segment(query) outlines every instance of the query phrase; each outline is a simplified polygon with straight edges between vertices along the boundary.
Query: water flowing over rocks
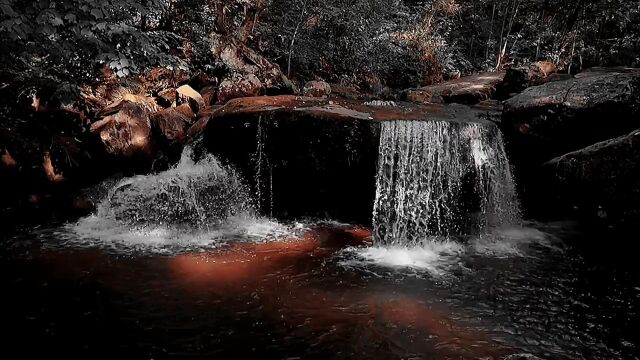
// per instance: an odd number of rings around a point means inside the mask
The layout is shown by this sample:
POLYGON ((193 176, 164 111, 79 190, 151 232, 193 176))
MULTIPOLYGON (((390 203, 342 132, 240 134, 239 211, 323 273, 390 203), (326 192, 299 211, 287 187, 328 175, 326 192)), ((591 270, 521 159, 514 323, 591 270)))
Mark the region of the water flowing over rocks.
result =
POLYGON ((202 132, 207 150, 224 160, 238 167, 258 195, 261 212, 279 217, 292 217, 311 216, 370 224, 376 189, 376 177, 382 124, 401 120, 418 123, 430 121, 491 124, 486 118, 487 108, 473 108, 460 105, 423 105, 399 102, 394 106, 369 106, 354 100, 310 98, 291 96, 234 99, 197 122, 190 130, 190 136, 197 139, 202 132))
POLYGON ((382 123, 374 213, 374 241, 380 245, 391 246, 396 245, 415 246, 435 235, 450 235, 481 232, 484 228, 517 224, 519 220, 519 207, 513 179, 499 129, 492 124, 427 121, 391 121, 382 123))
POLYGON ((251 198, 243 182, 233 169, 224 166, 210 154, 196 161, 190 148, 186 148, 179 163, 173 168, 155 175, 141 175, 119 181, 109 191, 106 198, 100 202, 96 216, 114 219, 118 223, 141 228, 158 226, 178 226, 198 229, 213 226, 219 226, 231 216, 252 212, 251 198))

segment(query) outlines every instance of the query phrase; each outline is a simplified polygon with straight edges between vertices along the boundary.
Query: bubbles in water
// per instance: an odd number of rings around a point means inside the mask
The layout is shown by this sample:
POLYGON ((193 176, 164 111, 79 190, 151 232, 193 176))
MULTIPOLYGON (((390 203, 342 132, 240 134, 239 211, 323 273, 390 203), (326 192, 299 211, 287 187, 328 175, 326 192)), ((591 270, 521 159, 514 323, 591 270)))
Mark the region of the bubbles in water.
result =
POLYGON ((423 270, 434 275, 443 275, 449 266, 456 261, 457 257, 464 249, 463 245, 454 241, 434 239, 430 241, 424 241, 421 246, 407 247, 398 246, 384 247, 348 248, 342 253, 343 259, 338 262, 345 267, 359 267, 369 265, 375 265, 393 268, 407 268, 423 270))
POLYGON ((401 271, 406 270, 425 272, 432 276, 441 277, 451 274, 453 268, 458 267, 470 256, 479 255, 485 257, 503 258, 524 257, 533 257, 531 247, 536 246, 559 250, 555 245, 551 236, 532 227, 517 227, 513 226, 490 229, 492 231, 463 238, 431 237, 424 239, 417 245, 407 246, 400 245, 348 248, 340 254, 339 265, 350 268, 366 268, 372 266, 394 269, 401 271))
POLYGON ((374 240, 376 244, 390 246, 414 246, 430 236, 459 234, 472 229, 475 233, 480 229, 516 223, 519 219, 519 208, 514 183, 500 132, 494 124, 477 124, 434 121, 383 121, 380 143, 376 198, 374 208, 374 240))

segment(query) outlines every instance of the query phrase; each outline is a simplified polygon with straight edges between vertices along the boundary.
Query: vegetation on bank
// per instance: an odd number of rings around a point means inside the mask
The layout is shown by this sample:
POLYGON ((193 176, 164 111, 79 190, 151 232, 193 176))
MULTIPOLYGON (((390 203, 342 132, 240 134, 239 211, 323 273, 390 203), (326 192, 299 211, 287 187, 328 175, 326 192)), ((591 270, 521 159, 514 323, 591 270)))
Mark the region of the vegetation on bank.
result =
POLYGON ((444 77, 535 61, 542 58, 554 61, 559 68, 621 65, 634 66, 640 64, 640 2, 636 0, 425 0, 108 0, 40 0, 34 1, 0 0, 0 37, 3 86, 15 78, 48 78, 75 83, 84 83, 100 80, 100 71, 106 66, 121 79, 157 66, 193 72, 202 71, 216 76, 224 71, 224 64, 211 52, 220 37, 249 46, 279 65, 291 77, 308 80, 318 76, 332 82, 345 82, 372 87, 378 86, 407 87, 436 82, 444 77))

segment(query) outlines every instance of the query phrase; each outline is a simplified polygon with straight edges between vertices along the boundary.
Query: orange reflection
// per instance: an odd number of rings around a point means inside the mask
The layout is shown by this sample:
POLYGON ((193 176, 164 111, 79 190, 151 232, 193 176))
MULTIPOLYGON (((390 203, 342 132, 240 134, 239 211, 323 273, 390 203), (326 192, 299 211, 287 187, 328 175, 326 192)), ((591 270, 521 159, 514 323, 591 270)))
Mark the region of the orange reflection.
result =
POLYGON ((172 258, 169 262, 170 269, 177 277, 188 285, 196 285, 200 286, 204 284, 214 288, 218 286, 226 291, 236 289, 260 280, 266 275, 290 265, 302 257, 309 256, 320 247, 320 241, 315 235, 309 232, 300 239, 290 239, 259 244, 249 244, 245 243, 236 245, 229 250, 180 255, 172 258))

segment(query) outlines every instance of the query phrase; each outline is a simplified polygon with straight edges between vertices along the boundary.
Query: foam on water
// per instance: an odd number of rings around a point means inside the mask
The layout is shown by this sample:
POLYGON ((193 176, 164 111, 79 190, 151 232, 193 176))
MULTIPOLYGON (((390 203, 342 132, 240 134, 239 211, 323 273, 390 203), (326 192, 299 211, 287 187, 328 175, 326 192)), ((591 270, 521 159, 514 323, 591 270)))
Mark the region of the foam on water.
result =
POLYGON ((264 242, 286 238, 295 238, 303 232, 300 227, 289 226, 264 218, 249 216, 237 216, 230 218, 224 223, 208 230, 196 230, 172 226, 160 225, 133 228, 109 218, 92 215, 81 219, 77 223, 69 224, 57 231, 58 238, 65 240, 59 246, 92 247, 99 247, 117 250, 124 252, 139 251, 158 253, 171 253, 187 251, 210 249, 224 246, 234 241, 264 242))
POLYGON ((440 277, 448 274, 467 257, 476 255, 485 257, 506 258, 535 256, 531 250, 535 245, 557 250, 561 249, 555 246, 552 236, 532 227, 512 226, 493 229, 489 232, 464 238, 438 237, 432 237, 422 240, 418 246, 392 246, 354 247, 346 249, 339 255, 339 262, 342 266, 350 268, 366 268, 375 267, 393 269, 400 271, 407 270, 423 272, 433 276, 440 277))
POLYGON ((361 267, 371 265, 400 269, 407 268, 425 271, 433 275, 443 275, 448 267, 456 260, 458 256, 465 249, 462 245, 454 241, 434 240, 430 241, 425 241, 421 246, 409 247, 396 246, 388 247, 381 247, 377 246, 362 248, 348 248, 341 254, 342 258, 339 262, 342 266, 349 267, 361 267))

